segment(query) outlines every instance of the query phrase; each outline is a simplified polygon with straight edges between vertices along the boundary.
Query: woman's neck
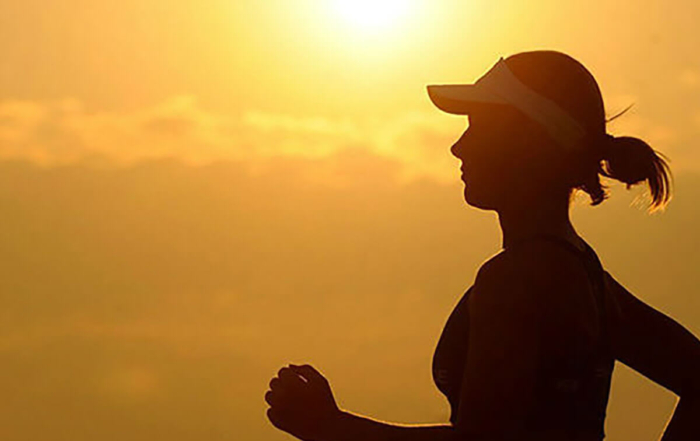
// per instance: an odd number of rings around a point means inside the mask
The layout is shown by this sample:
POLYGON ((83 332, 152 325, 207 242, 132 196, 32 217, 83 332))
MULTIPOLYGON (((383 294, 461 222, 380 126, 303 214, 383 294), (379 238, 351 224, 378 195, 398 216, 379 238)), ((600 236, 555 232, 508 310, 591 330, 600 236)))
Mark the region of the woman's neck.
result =
POLYGON ((568 200, 546 199, 548 200, 530 201, 513 204, 505 209, 497 210, 502 233, 502 247, 506 248, 529 237, 540 235, 553 235, 568 240, 581 249, 583 249, 583 241, 578 235, 570 221, 568 200))

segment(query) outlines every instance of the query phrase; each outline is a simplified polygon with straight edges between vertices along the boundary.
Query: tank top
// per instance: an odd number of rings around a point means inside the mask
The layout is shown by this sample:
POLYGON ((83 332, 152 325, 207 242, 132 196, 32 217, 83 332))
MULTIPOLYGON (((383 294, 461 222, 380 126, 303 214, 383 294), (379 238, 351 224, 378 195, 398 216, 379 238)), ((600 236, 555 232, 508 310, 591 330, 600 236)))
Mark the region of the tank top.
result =
MULTIPOLYGON (((600 337, 596 343, 593 351, 575 351, 575 355, 562 359, 542 360, 538 371, 536 387, 536 403, 531 409, 526 423, 528 430, 559 429, 576 436, 584 435, 590 438, 602 440, 605 436, 604 425, 614 363, 614 358, 610 344, 608 316, 605 305, 604 270, 594 250, 585 242, 585 250, 581 250, 570 242, 556 236, 538 235, 516 244, 509 249, 531 240, 548 240, 561 246, 576 256, 585 267, 600 316, 600 337)), ((467 301, 473 285, 461 298, 449 317, 436 347, 432 364, 433 379, 437 387, 447 398, 451 409, 450 421, 454 426, 458 413, 460 389, 468 351, 469 311, 467 301)))

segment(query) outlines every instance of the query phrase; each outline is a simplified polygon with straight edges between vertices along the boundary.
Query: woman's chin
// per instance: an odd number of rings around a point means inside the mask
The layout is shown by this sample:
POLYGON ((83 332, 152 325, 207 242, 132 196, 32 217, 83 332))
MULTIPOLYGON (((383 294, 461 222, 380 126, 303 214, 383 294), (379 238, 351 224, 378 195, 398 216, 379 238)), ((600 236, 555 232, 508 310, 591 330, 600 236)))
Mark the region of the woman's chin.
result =
POLYGON ((479 209, 490 210, 494 209, 493 204, 489 204, 485 199, 477 194, 467 186, 465 186, 464 193, 464 198, 468 205, 472 206, 479 209))

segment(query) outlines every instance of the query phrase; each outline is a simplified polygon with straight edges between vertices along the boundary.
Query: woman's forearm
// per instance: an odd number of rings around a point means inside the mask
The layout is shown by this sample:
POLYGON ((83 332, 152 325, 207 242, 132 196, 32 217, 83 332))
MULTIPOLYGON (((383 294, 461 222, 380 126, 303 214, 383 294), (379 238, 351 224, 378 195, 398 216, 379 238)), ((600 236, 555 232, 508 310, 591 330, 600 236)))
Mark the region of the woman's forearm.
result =
POLYGON ((675 408, 674 412, 665 429, 661 441, 687 441, 700 439, 700 397, 696 396, 684 396, 679 399, 675 408))
POLYGON ((379 421, 343 410, 333 422, 326 438, 320 441, 453 441, 455 432, 453 427, 447 424, 437 425, 401 425, 379 421))

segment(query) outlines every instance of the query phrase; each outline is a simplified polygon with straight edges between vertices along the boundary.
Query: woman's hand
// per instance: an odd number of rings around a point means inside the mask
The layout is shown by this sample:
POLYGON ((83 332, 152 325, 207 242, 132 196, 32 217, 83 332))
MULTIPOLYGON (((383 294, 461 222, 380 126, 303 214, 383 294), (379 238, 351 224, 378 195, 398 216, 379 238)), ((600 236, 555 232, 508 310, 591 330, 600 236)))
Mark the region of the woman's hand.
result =
POLYGON ((334 422, 341 412, 336 403, 328 382, 324 376, 310 365, 303 365, 299 366, 290 364, 289 367, 284 367, 279 370, 277 375, 269 382, 270 390, 265 393, 265 401, 271 406, 267 411, 268 420, 277 428, 305 441, 324 441, 333 427, 334 422))

